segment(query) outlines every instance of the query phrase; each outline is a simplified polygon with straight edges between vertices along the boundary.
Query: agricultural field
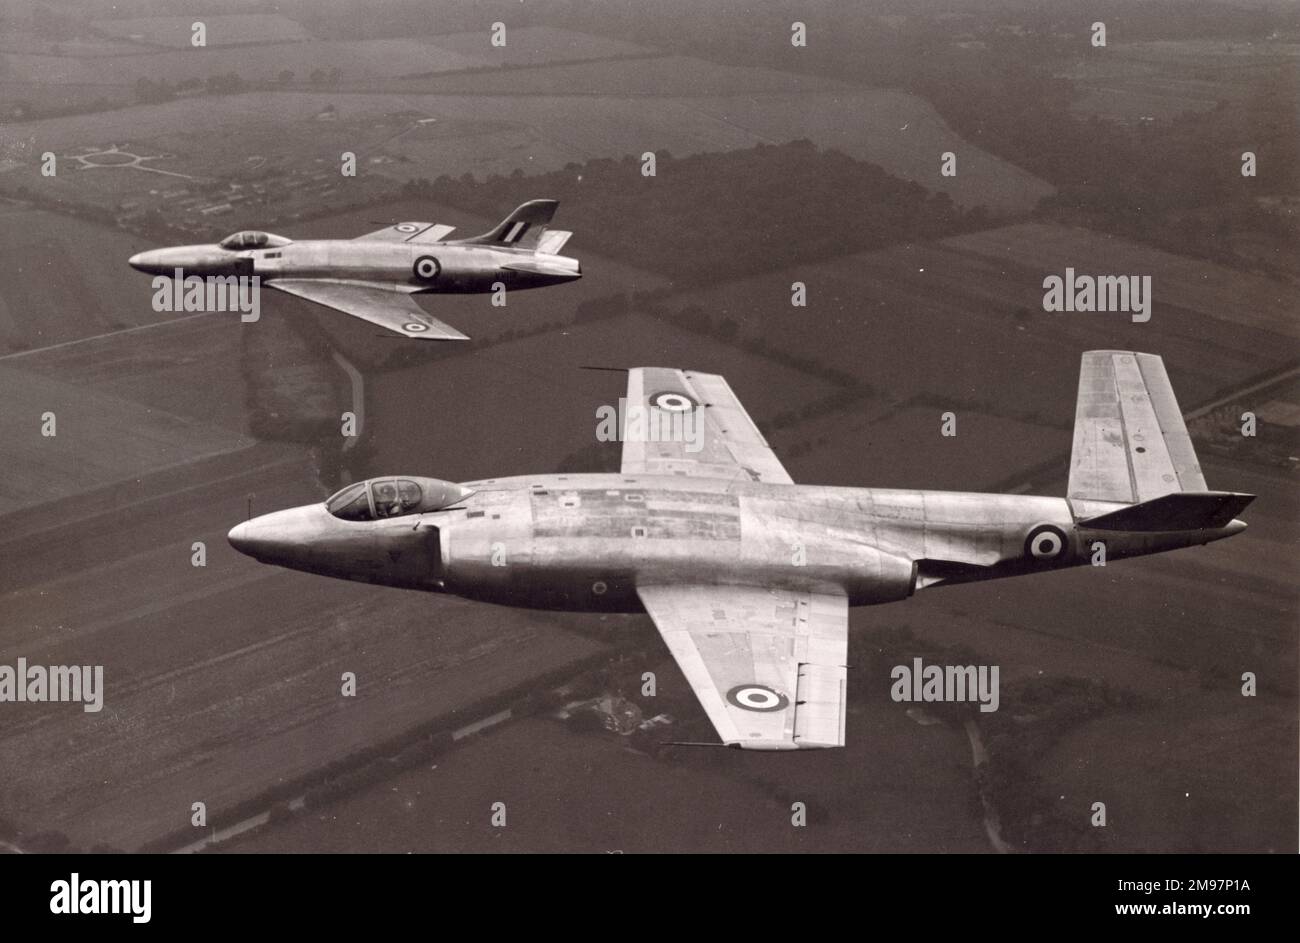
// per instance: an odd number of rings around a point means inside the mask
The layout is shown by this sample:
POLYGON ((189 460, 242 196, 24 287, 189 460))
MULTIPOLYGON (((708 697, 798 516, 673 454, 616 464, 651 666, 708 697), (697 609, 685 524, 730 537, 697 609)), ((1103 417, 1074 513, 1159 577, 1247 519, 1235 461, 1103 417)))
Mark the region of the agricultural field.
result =
POLYGON ((11 53, 5 56, 7 75, 16 81, 56 84, 95 83, 133 88, 141 78, 156 82, 162 78, 171 84, 194 79, 205 81, 211 76, 236 73, 247 83, 275 83, 283 70, 293 71, 296 81, 307 83, 310 73, 327 65, 326 72, 336 68, 348 82, 367 82, 415 73, 478 68, 488 64, 482 59, 460 55, 421 40, 407 39, 294 42, 232 47, 215 45, 205 47, 108 57, 37 56, 11 53))
POLYGON ((741 96, 691 101, 689 105, 768 144, 804 137, 820 147, 837 149, 853 157, 879 165, 895 175, 948 195, 956 204, 968 208, 983 206, 994 214, 1017 214, 1031 211, 1040 199, 1054 192, 1049 184, 959 138, 923 99, 899 91, 865 90, 848 93, 826 92, 808 95, 777 94, 761 97, 741 96), (957 177, 939 175, 944 152, 956 154, 957 177))
POLYGON ((114 35, 163 48, 125 47, 119 42, 89 43, 60 50, 55 54, 6 49, 0 62, 0 79, 17 82, 133 86, 140 78, 175 83, 236 72, 246 83, 279 82, 282 70, 293 72, 292 82, 307 83, 313 70, 338 71, 331 83, 352 85, 408 76, 467 70, 488 70, 657 54, 653 50, 582 33, 539 27, 524 27, 509 31, 507 47, 492 47, 488 30, 432 37, 342 40, 313 40, 300 26, 278 17, 208 17, 207 46, 197 48, 189 43, 193 17, 158 18, 155 28, 149 28, 150 21, 101 21, 101 29, 114 22, 122 24, 114 35), (280 24, 261 36, 254 19, 280 24))
MULTIPOLYGON (((21 121, 0 136, 0 188, 36 187, 72 202, 85 202, 117 212, 122 201, 164 210, 158 194, 186 188, 185 197, 212 196, 180 207, 182 217, 226 201, 225 183, 266 178, 273 200, 286 194, 285 216, 304 212, 292 177, 334 170, 342 152, 356 153, 373 185, 357 194, 354 182, 337 179, 313 200, 332 205, 380 196, 386 185, 421 177, 542 173, 589 159, 667 151, 677 157, 803 139, 882 166, 889 172, 946 194, 963 207, 983 206, 995 214, 1022 214, 1054 191, 1048 184, 959 138, 925 101, 913 95, 771 69, 725 65, 568 30, 526 26, 511 30, 505 50, 491 47, 486 31, 412 38, 282 41, 285 30, 271 27, 265 44, 139 50, 135 55, 0 54, 0 91, 9 90, 25 116, 41 112, 55 93, 57 108, 119 106, 135 98, 138 82, 188 84, 176 99, 80 115, 21 121), (79 160, 116 147, 148 159, 138 167, 90 166, 79 160), (36 161, 47 150, 74 161, 74 175, 39 178, 36 161), (232 74, 258 89, 244 94, 211 94, 202 83, 232 74), (957 155, 957 177, 940 176, 940 159, 946 151, 957 155)), ((122 36, 148 35, 159 42, 177 26, 169 21, 142 35, 136 21, 123 21, 122 36)), ((231 36, 255 32, 242 17, 232 17, 231 36)))
POLYGON ((574 95, 679 97, 734 96, 752 94, 856 91, 855 86, 831 79, 764 68, 726 65, 683 55, 657 55, 622 59, 461 74, 440 74, 408 83, 412 92, 435 92, 439 94, 508 96, 531 95, 564 96, 574 95))
POLYGON ((504 46, 491 46, 489 30, 432 36, 428 43, 445 52, 475 60, 482 66, 503 66, 518 68, 548 64, 635 56, 658 55, 655 50, 635 44, 572 30, 538 26, 507 28, 504 46))
POLYGON ((971 492, 993 490, 1018 469, 1028 469, 1070 451, 1071 438, 1067 417, 1052 425, 997 416, 970 409, 952 409, 956 416, 956 436, 940 436, 943 412, 949 411, 938 406, 889 409, 878 399, 865 399, 828 415, 805 420, 789 429, 778 429, 767 436, 781 456, 791 456, 784 463, 796 480, 853 487, 918 488, 971 492), (856 462, 847 460, 849 453, 857 456, 856 462))
POLYGON ((192 184, 221 189, 220 179, 256 181, 258 175, 328 173, 341 191, 356 186, 367 175, 397 183, 424 177, 546 172, 589 159, 666 151, 676 156, 740 149, 803 138, 883 166, 887 171, 946 193, 962 206, 982 205, 995 212, 1012 213, 1029 209, 1051 188, 1015 168, 961 142, 920 99, 899 92, 823 92, 803 94, 685 98, 672 96, 640 98, 634 111, 620 96, 467 96, 278 92, 205 98, 202 114, 194 118, 191 102, 177 101, 93 115, 28 122, 18 127, 3 149, 11 169, 0 176, 0 187, 40 187, 65 199, 102 204, 192 184), (75 157, 114 146, 151 158, 147 166, 174 176, 124 167, 79 168, 75 157), (73 174, 42 179, 36 160, 47 150, 72 160, 73 174), (361 169, 356 179, 338 175, 339 155, 346 150, 357 154, 361 169), (948 149, 959 155, 959 177, 940 177, 938 156, 948 149))
MULTIPOLYGON (((108 56, 137 55, 143 51, 139 45, 131 41, 111 39, 101 35, 91 35, 57 40, 41 36, 9 21, 0 37, 0 56, 19 54, 57 58, 84 58, 108 56)), ((0 58, 0 69, 4 69, 5 59, 0 58)))
POLYGON ((131 480, 156 469, 189 463, 253 445, 252 440, 209 423, 195 421, 101 392, 88 398, 84 386, 0 363, 0 392, 8 405, 4 432, 13 439, 5 454, 13 463, 0 498, 0 516, 49 502, 71 499, 104 486, 131 480), (55 434, 49 437, 28 434, 17 427, 19 421, 38 431, 52 415, 55 434))
POLYGON ((80 847, 98 843, 129 850, 188 829, 192 802, 204 801, 216 820, 276 784, 306 778, 337 761, 441 717, 449 717, 490 690, 502 690, 599 652, 599 644, 566 632, 545 615, 499 613, 462 602, 348 586, 318 586, 306 575, 252 568, 225 545, 224 532, 243 512, 246 488, 256 488, 257 506, 278 506, 304 493, 302 459, 259 451, 242 453, 240 467, 192 465, 189 473, 213 476, 200 484, 191 478, 161 504, 156 494, 122 501, 122 512, 54 525, 24 537, 26 587, 4 589, 10 623, 3 651, 49 660, 92 660, 105 666, 107 709, 91 716, 39 705, 13 713, 0 733, 8 750, 30 759, 0 772, 0 799, 7 816, 28 828, 60 831, 80 847), (354 671, 362 681, 355 701, 339 701, 341 672, 354 671), (202 571, 190 566, 191 540, 205 541, 211 557, 202 571), (83 556, 74 560, 59 548, 74 526, 83 556), (213 632, 215 612, 224 628, 213 632))
POLYGON ((0 252, 7 261, 7 276, 0 286, 0 356, 97 334, 150 323, 169 317, 151 310, 148 278, 132 279, 124 260, 142 248, 136 239, 105 226, 81 222, 70 222, 67 217, 17 204, 0 202, 0 252))
POLYGON ((1072 423, 1079 352, 1099 348, 1150 350, 1164 355, 1181 402, 1189 410, 1244 379, 1289 363, 1300 331, 1293 314, 1300 304, 1300 288, 1269 278, 1242 273, 1162 252, 1092 231, 1043 223, 1029 223, 946 239, 936 243, 896 247, 680 294, 673 303, 702 311, 716 322, 734 321, 741 339, 763 338, 769 349, 794 352, 849 374, 901 403, 922 395, 935 411, 966 408, 1066 428, 1072 423), (1138 324, 1122 313, 1047 313, 1042 306, 1044 277, 1063 274, 1067 265, 1081 273, 1110 272, 1152 275, 1152 319, 1138 324), (792 282, 807 284, 807 308, 790 306, 792 282), (900 358, 899 351, 914 351, 917 334, 932 339, 922 352, 900 358), (1007 364, 1015 364, 1015 378, 1007 379, 1007 364))
POLYGON ((238 45, 306 40, 311 35, 301 24, 279 14, 222 14, 198 16, 160 16, 92 19, 91 27, 104 34, 137 43, 174 48, 191 48, 192 24, 200 20, 206 27, 205 39, 208 46, 238 45))
MULTIPOLYGON (((616 406, 625 392, 624 377, 616 373, 583 371, 584 366, 626 367, 644 365, 677 365, 702 367, 725 374, 756 418, 768 420, 784 410, 802 408, 835 391, 834 384, 799 370, 773 365, 762 358, 716 341, 694 337, 652 318, 636 315, 565 327, 542 335, 495 345, 479 356, 450 358, 428 366, 388 370, 369 384, 374 402, 404 401, 407 407, 376 417, 372 430, 377 440, 376 466, 408 469, 438 462, 429 473, 456 481, 558 469, 567 455, 594 446, 600 406, 616 406), (529 390, 527 409, 518 400, 486 392, 475 400, 475 410, 445 410, 445 404, 459 400, 472 385, 487 392, 507 388, 529 390), (435 415, 436 420, 411 429, 410 415, 435 415), (635 351, 636 364, 629 361, 629 351, 635 351)), ((620 449, 616 442, 599 447, 609 471, 618 469, 620 449)))
MULTIPOLYGON (((666 845, 696 853, 829 852, 845 851, 978 853, 987 847, 976 801, 967 802, 969 769, 962 766, 965 737, 948 727, 918 727, 892 704, 856 698, 849 706, 852 739, 838 757, 801 756, 799 765, 763 763, 736 750, 666 749, 657 757, 631 748, 610 732, 577 733, 550 719, 525 719, 472 741, 433 764, 404 772, 385 784, 232 844, 231 850, 242 853, 290 851, 308 840, 321 850, 339 853, 388 851, 545 852, 564 846, 588 852, 652 853, 666 845), (508 829, 490 829, 481 811, 494 801, 506 801, 511 816, 508 829), (811 818, 806 828, 790 828, 790 801, 805 801, 811 818), (482 789, 486 769, 494 790, 482 789)), ((610 639, 642 636, 654 629, 623 616, 606 629, 610 639)), ((677 670, 669 661, 650 666, 667 679, 677 670)), ((670 726, 663 738, 680 735, 670 726)))
POLYGON ((1300 65, 1300 44, 1279 39, 1262 43, 1235 41, 1168 41, 1116 44, 1108 48, 1108 56, 1088 56, 1062 74, 1076 83, 1079 96, 1072 109, 1078 114, 1132 122, 1151 119, 1168 120, 1186 112, 1211 111, 1221 103, 1236 105, 1257 94, 1260 86, 1294 87, 1296 70, 1300 65))

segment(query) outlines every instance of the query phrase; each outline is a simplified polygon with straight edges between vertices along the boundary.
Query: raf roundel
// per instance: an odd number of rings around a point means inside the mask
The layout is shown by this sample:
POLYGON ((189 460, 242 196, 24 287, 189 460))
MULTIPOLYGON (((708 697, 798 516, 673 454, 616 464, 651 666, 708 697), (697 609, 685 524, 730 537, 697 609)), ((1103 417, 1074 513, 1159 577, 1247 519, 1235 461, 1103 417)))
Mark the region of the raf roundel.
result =
POLYGON ((413 270, 416 277, 427 281, 435 279, 440 274, 441 266, 437 259, 431 256, 420 256, 414 263, 413 270))
POLYGON ((727 692, 726 697, 730 703, 745 710, 760 712, 775 712, 783 710, 788 706, 788 698, 771 688, 761 684, 745 684, 733 688, 727 692))
POLYGON ((408 322, 403 325, 404 330, 410 333, 421 333, 426 331, 429 329, 427 325, 417 322, 408 322))
POLYGON ((419 231, 420 228, 417 224, 408 222, 399 224, 394 227, 398 232, 407 233, 414 233, 419 231))
POLYGON ((1066 549, 1066 536, 1061 529, 1053 525, 1044 524, 1036 527, 1031 530, 1025 542, 1025 554, 1035 560, 1054 560, 1060 558, 1066 549))
POLYGON ((682 413, 694 411, 699 405, 696 401, 684 393, 676 391, 662 391, 651 394, 648 398, 651 405, 658 409, 668 412, 675 412, 682 413))

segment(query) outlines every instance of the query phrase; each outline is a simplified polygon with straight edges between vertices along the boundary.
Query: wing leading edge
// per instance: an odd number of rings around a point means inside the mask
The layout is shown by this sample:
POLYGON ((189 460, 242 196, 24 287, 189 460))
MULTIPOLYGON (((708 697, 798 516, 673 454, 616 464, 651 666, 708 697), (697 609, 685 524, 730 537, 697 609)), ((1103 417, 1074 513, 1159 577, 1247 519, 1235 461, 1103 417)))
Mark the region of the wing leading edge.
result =
POLYGON ((469 340, 468 336, 423 311, 409 293, 382 285, 366 283, 317 279, 274 279, 262 283, 267 286, 373 323, 410 338, 439 341, 448 340, 469 340))
POLYGON ((845 740, 848 605, 846 596, 740 586, 666 585, 638 587, 638 594, 724 744, 759 750, 843 747, 845 740))

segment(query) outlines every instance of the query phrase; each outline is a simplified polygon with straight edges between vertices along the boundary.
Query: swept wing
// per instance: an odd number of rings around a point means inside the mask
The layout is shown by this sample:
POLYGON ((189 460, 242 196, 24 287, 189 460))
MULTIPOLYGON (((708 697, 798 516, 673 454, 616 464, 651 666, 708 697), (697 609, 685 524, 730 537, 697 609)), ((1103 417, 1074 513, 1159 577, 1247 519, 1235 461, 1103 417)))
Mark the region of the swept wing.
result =
POLYGON ((317 279, 274 279, 263 283, 267 286, 370 322, 411 338, 433 340, 469 340, 468 336, 423 311, 409 293, 383 284, 317 279))

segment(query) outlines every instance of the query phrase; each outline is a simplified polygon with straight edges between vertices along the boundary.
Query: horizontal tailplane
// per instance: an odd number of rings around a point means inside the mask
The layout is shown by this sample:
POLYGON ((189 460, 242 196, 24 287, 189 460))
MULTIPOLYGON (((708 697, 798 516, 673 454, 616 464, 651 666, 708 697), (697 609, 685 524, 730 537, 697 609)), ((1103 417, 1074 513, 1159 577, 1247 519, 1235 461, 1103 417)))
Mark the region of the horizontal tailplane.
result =
POLYGON ((1219 529, 1228 526, 1237 515, 1255 499, 1254 495, 1241 493, 1204 491, 1200 492, 1185 491, 1172 493, 1084 520, 1079 521, 1079 525, 1088 529, 1134 532, 1162 532, 1219 529))
POLYGON ((536 249, 537 254, 547 254, 558 255, 567 241, 571 238, 573 232, 562 230, 547 229, 539 239, 536 249))

